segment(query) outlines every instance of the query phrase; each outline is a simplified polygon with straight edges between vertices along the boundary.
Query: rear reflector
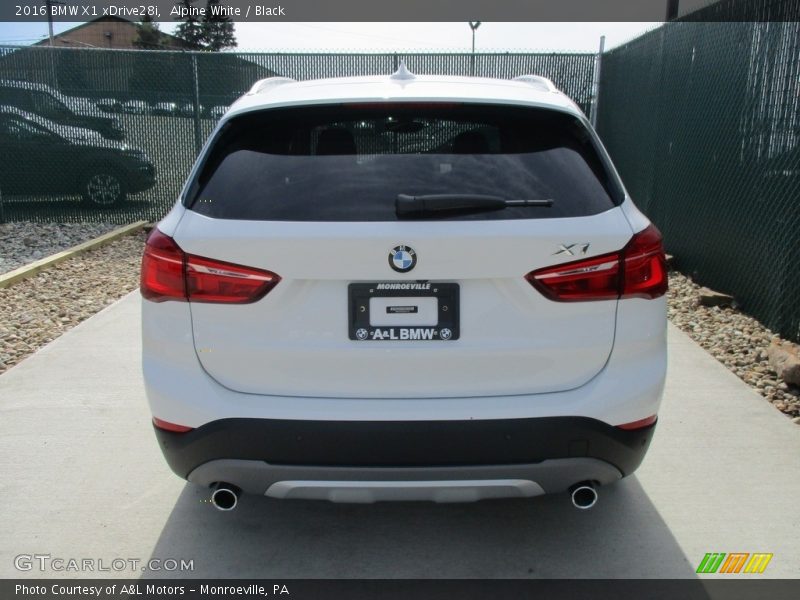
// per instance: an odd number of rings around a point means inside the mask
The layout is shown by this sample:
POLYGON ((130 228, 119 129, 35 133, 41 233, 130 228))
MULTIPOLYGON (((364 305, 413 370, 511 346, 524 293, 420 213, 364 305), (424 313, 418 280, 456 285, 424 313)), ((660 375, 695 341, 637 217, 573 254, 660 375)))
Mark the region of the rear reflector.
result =
POLYGON ((617 428, 625 430, 634 430, 644 428, 649 426, 655 423, 657 419, 657 415, 652 415, 652 416, 636 421, 624 424, 618 425, 617 428))
POLYGON ((280 277, 272 272, 187 254, 172 239, 155 228, 148 238, 142 262, 140 290, 143 297, 154 302, 160 302, 170 300, 211 303, 250 303, 259 300, 280 281, 280 277))
POLYGON ((152 421, 153 421, 154 426, 162 430, 180 433, 184 433, 192 430, 194 428, 190 427, 176 424, 169 422, 153 417, 152 421))
POLYGON ((528 273, 525 277, 538 291, 551 300, 564 302, 577 301, 604 300, 623 298, 658 298, 666 293, 668 284, 666 264, 661 235, 655 226, 651 225, 644 230, 634 235, 625 247, 620 251, 592 258, 540 269, 528 273))

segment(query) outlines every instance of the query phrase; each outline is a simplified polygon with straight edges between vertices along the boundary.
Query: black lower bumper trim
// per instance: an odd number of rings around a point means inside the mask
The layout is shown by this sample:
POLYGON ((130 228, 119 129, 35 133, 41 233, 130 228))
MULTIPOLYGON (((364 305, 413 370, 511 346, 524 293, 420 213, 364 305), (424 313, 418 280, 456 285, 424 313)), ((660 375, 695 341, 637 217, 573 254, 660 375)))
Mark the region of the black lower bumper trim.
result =
POLYGON ((548 417, 543 418, 457 421, 405 421, 379 422, 279 420, 267 419, 225 419, 212 422, 185 433, 176 433, 155 428, 157 438, 168 463, 174 472, 185 478, 199 465, 218 459, 260 460, 277 465, 341 466, 358 467, 404 467, 492 465, 533 463, 549 459, 587 457, 603 460, 617 467, 625 477, 639 466, 651 441, 655 425, 631 431, 619 429, 594 419, 581 417, 548 417))

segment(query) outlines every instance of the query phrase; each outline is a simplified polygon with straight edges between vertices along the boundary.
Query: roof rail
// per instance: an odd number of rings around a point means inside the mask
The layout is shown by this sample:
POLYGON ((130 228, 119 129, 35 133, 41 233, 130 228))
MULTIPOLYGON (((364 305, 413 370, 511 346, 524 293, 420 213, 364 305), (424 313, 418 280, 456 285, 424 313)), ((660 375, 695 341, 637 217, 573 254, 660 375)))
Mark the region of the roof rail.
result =
POLYGON ((277 77, 270 77, 259 80, 255 82, 246 95, 253 95, 262 93, 272 88, 285 84, 295 82, 296 80, 291 78, 275 76, 277 77))
POLYGON ((542 91, 554 93, 559 93, 560 91, 551 80, 545 77, 536 75, 523 75, 521 76, 515 77, 511 80, 528 84, 542 91))

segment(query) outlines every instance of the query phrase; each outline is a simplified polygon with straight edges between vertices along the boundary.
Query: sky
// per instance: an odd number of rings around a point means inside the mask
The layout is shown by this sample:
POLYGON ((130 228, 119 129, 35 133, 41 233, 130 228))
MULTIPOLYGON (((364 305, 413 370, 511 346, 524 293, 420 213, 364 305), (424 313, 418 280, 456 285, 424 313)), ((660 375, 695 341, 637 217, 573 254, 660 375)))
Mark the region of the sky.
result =
MULTIPOLYGON (((471 50, 472 34, 467 22, 407 23, 295 23, 284 22, 280 23, 235 23, 238 49, 269 51, 384 51, 433 50, 466 51, 471 50)), ((660 23, 625 22, 621 23, 507 23, 483 22, 476 32, 476 51, 528 50, 566 52, 597 52, 601 35, 605 35, 607 49, 630 40, 660 23)), ((2 22, 0 26, 0 44, 30 44, 45 38, 47 34, 47 23, 14 23, 2 22)), ((70 28, 76 23, 55 23, 54 28, 55 34, 70 28)), ((162 31, 169 32, 174 28, 174 23, 161 23, 162 31)))
MULTIPOLYGON (((405 50, 438 50, 471 51, 472 33, 467 22, 446 23, 238 23, 236 29, 239 46, 244 49, 293 49, 378 51, 405 50)), ((476 32, 476 51, 530 50, 592 52, 598 51, 601 35, 606 35, 606 48, 611 47, 629 40, 659 23, 503 23, 483 22, 476 32)))

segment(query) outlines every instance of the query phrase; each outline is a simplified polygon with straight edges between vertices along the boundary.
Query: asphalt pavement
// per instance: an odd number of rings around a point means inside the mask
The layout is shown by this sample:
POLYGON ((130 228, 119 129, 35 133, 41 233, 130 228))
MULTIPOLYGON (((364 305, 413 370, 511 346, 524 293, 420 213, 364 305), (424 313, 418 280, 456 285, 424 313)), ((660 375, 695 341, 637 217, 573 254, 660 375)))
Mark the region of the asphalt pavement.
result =
POLYGON ((797 522, 800 487, 800 429, 678 330, 670 326, 668 384, 655 438, 642 467, 631 477, 599 491, 599 503, 589 511, 576 511, 566 494, 523 500, 499 500, 453 505, 414 503, 343 505, 312 501, 283 501, 246 496, 235 511, 223 514, 210 506, 207 492, 175 477, 164 463, 153 435, 140 372, 139 299, 137 291, 84 322, 0 377, 0 578, 56 577, 465 578, 690 578, 706 552, 766 552, 775 555, 760 577, 800 577, 800 537, 797 522), (160 559, 161 571, 141 571, 149 559, 160 559), (193 570, 170 570, 184 560, 193 570), (87 558, 95 570, 85 570, 87 558))

